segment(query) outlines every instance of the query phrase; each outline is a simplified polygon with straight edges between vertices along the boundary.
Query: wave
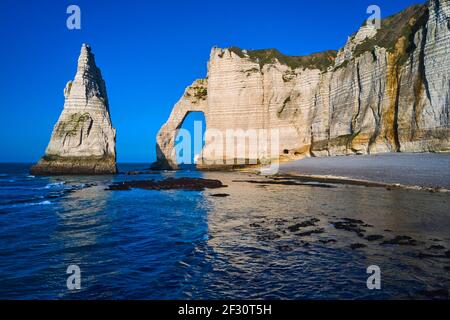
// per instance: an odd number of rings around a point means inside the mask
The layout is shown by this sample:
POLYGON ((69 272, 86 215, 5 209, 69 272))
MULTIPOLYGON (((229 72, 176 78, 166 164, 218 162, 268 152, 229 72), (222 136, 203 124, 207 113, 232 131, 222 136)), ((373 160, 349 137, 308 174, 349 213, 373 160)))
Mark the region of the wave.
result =
POLYGON ((21 208, 25 207, 36 206, 42 206, 51 205, 54 203, 52 202, 47 200, 43 200, 45 201, 26 203, 18 203, 10 205, 1 206, 0 208, 3 209, 21 208))
POLYGON ((63 182, 52 183, 48 184, 43 188, 46 189, 58 188, 65 185, 66 182, 63 181, 63 182))

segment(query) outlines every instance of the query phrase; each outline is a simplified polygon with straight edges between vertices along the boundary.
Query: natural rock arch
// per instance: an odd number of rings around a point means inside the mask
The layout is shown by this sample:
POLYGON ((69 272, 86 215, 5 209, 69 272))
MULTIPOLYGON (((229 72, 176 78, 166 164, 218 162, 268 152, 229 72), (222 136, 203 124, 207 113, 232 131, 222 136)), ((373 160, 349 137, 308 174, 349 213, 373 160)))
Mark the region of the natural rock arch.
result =
POLYGON ((190 86, 186 90, 183 96, 174 107, 166 123, 162 127, 158 133, 157 138, 157 163, 154 165, 160 169, 178 169, 178 166, 175 151, 175 142, 177 131, 182 125, 188 114, 192 112, 201 112, 204 114, 206 123, 208 123, 207 100, 207 81, 203 79, 197 80, 190 86))

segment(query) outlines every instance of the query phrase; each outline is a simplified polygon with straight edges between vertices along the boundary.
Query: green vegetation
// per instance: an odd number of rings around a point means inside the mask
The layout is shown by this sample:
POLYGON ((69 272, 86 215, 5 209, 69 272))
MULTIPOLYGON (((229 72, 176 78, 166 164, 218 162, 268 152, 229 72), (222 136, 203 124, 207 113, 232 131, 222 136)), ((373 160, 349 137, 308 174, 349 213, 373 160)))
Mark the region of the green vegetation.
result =
POLYGON ((207 95, 207 88, 203 87, 196 87, 194 88, 196 91, 194 95, 197 99, 202 100, 206 99, 207 95))
POLYGON ((415 49, 414 40, 414 35, 421 27, 425 26, 429 16, 428 7, 425 5, 416 5, 410 7, 399 13, 386 18, 381 21, 381 29, 378 30, 376 36, 366 40, 354 48, 354 56, 355 58, 365 53, 371 51, 373 53, 375 46, 386 48, 390 52, 394 52, 397 41, 403 36, 406 40, 405 55, 398 61, 402 65, 406 60, 407 54, 415 49))
MULTIPOLYGON (((429 14, 427 5, 414 5, 397 14, 387 17, 381 21, 381 27, 373 38, 367 39, 355 47, 353 54, 354 58, 358 57, 367 52, 371 52, 374 60, 376 60, 375 49, 376 46, 386 48, 388 52, 393 53, 396 49, 396 45, 400 38, 404 37, 406 41, 404 51, 397 61, 400 65, 406 61, 408 54, 415 49, 414 40, 415 33, 421 28, 425 26, 428 20, 429 14)), ((261 69, 265 65, 274 63, 276 58, 281 64, 288 65, 291 69, 301 68, 312 69, 318 69, 322 71, 326 71, 328 67, 333 66, 337 53, 335 50, 330 50, 305 56, 289 56, 285 55, 276 49, 244 50, 237 47, 230 47, 229 50, 242 58, 247 58, 259 64, 261 69)), ((337 68, 346 67, 348 63, 347 60, 337 68)), ((289 77, 282 77, 285 82, 290 81, 289 77)), ((356 33, 351 36, 351 39, 355 37, 356 33)), ((222 53, 219 57, 224 57, 222 53)), ((366 25, 365 21, 362 26, 366 25)))
POLYGON ((288 66, 293 69, 299 68, 314 69, 318 69, 325 72, 327 68, 333 64, 336 57, 337 52, 333 50, 330 50, 305 56, 288 56, 283 54, 276 49, 251 50, 247 50, 245 55, 242 49, 235 47, 230 47, 229 50, 242 58, 248 57, 249 59, 259 63, 261 68, 265 65, 274 63, 276 58, 280 63, 288 66))
POLYGON ((65 135, 74 136, 76 135, 83 124, 91 118, 89 113, 75 113, 70 115, 70 119, 66 122, 61 122, 58 124, 57 131, 61 137, 62 136, 65 135))

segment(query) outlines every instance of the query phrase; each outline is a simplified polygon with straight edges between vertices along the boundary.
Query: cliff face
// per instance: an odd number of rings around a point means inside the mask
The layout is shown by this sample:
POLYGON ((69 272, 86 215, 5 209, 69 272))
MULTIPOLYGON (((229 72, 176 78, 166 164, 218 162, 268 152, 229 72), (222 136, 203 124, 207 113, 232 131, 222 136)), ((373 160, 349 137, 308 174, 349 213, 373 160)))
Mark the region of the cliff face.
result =
MULTIPOLYGON (((450 0, 432 0, 426 5, 411 7, 396 15, 383 19, 381 29, 376 30, 369 26, 362 26, 337 53, 330 51, 303 57, 286 57, 274 49, 248 51, 235 48, 222 49, 213 47, 210 57, 207 79, 197 81, 187 89, 158 135, 157 146, 159 166, 176 169, 176 159, 173 149, 173 139, 186 114, 192 111, 204 111, 207 129, 225 130, 230 129, 279 129, 279 153, 281 158, 293 159, 304 156, 322 156, 392 152, 441 152, 450 151, 450 72, 450 0)), ((218 142, 206 141, 205 149, 218 142)), ((205 154, 203 160, 209 160, 205 154)))
POLYGON ((88 45, 83 44, 78 61, 78 69, 74 80, 68 82, 64 90, 65 101, 64 108, 55 126, 44 157, 30 170, 34 174, 41 175, 64 174, 105 174, 116 173, 115 130, 112 126, 109 111, 108 99, 105 84, 100 71, 96 65, 93 53, 88 45))

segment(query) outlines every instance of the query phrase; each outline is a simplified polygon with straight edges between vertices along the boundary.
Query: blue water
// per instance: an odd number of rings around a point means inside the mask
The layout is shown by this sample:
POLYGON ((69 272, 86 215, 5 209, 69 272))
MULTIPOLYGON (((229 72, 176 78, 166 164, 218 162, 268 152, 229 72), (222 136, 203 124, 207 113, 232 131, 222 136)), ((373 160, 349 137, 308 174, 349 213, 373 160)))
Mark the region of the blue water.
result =
MULTIPOLYGON (((450 289, 449 259, 418 259, 417 252, 431 252, 426 248, 436 243, 450 249, 450 196, 443 194, 347 186, 323 189, 304 186, 249 184, 238 180, 254 178, 242 173, 204 173, 193 171, 171 172, 133 176, 122 175, 97 177, 33 177, 28 174, 29 164, 0 164, 0 299, 197 299, 240 298, 263 299, 323 299, 346 298, 355 299, 420 298, 419 290, 450 289), (110 182, 139 179, 159 179, 178 176, 217 178, 229 186, 223 189, 202 191, 152 191, 135 189, 131 191, 104 191, 110 182), (351 233, 335 229, 330 222, 344 217, 361 219, 373 226, 368 234, 382 234, 387 238, 397 235, 411 235, 420 242, 416 247, 388 246, 368 242, 351 233), (287 226, 312 217, 320 219, 317 228, 324 228, 324 233, 301 237, 288 231, 287 226), (382 289, 373 291, 366 288, 366 267, 372 264, 380 265, 382 272, 382 289), (74 264, 81 268, 81 290, 71 291, 66 287, 67 267, 74 264), (366 243, 367 248, 352 250, 349 245, 356 242, 366 243), (230 197, 222 198, 211 197, 212 193, 228 193, 230 197), (334 239, 335 243, 323 244, 326 239, 334 239)), ((120 165, 121 171, 146 169, 147 165, 120 165)))

